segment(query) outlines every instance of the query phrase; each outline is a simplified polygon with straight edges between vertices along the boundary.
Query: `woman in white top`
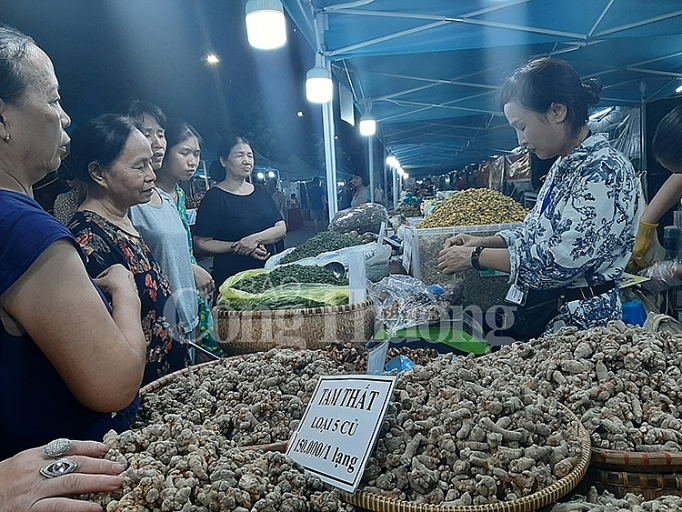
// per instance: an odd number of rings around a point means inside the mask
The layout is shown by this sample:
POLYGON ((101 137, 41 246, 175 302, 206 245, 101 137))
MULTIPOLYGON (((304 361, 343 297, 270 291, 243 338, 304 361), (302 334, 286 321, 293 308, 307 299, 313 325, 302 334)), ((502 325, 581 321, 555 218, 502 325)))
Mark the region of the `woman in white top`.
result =
MULTIPOLYGON (((165 126, 166 119, 161 110, 154 105, 143 102, 131 102, 126 110, 150 141, 153 150, 152 167, 156 172, 155 190, 149 203, 138 205, 130 209, 129 214, 131 220, 150 248, 169 280, 176 309, 176 314, 186 338, 195 341, 199 318, 196 294, 198 289, 204 296, 213 291, 214 286, 209 274, 200 267, 192 263, 190 249, 186 231, 176 206, 177 192, 175 187, 179 178, 167 170, 183 166, 163 166, 167 145, 165 126), (195 280, 197 273, 200 278, 195 280)), ((184 168, 185 180, 197 170, 199 156, 192 147, 189 159, 185 159, 184 168)), ((171 151, 175 148, 176 144, 172 144, 171 151)))

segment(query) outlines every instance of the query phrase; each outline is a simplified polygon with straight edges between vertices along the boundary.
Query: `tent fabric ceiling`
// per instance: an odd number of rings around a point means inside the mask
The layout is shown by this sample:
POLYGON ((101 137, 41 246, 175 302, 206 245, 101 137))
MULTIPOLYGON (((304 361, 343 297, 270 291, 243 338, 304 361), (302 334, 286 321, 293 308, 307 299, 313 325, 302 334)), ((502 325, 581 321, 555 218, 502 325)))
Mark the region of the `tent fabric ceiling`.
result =
POLYGON ((513 130, 507 126, 494 96, 503 79, 532 55, 550 55, 569 60, 583 78, 598 78, 604 87, 599 108, 609 106, 634 106, 646 101, 672 96, 682 81, 682 3, 678 0, 502 0, 366 0, 353 1, 323 0, 282 0, 285 8, 312 47, 331 61, 335 79, 349 86, 361 114, 370 109, 378 124, 380 139, 412 175, 446 172, 509 150, 517 145, 513 130))

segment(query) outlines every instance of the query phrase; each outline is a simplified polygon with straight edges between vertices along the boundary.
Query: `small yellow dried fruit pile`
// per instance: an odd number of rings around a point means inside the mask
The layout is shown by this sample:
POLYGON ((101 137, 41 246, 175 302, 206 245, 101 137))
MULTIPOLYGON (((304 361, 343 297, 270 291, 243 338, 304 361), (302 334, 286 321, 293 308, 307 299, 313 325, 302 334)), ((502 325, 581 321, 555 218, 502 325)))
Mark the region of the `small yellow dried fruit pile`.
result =
POLYGON ((498 224, 521 222, 529 212, 515 201, 499 192, 489 189, 469 189, 457 193, 442 204, 419 224, 417 228, 425 228, 498 224))

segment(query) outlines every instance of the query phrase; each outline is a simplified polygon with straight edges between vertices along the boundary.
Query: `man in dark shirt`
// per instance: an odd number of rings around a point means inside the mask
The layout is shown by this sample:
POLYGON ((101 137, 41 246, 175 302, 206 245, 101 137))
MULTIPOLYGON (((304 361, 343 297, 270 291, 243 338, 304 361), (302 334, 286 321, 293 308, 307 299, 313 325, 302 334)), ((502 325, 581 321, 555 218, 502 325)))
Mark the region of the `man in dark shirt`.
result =
POLYGON ((308 189, 308 197, 311 213, 311 217, 314 222, 316 231, 318 232, 326 226, 327 217, 326 216, 326 203, 327 199, 325 191, 321 185, 319 177, 314 177, 311 185, 308 189))

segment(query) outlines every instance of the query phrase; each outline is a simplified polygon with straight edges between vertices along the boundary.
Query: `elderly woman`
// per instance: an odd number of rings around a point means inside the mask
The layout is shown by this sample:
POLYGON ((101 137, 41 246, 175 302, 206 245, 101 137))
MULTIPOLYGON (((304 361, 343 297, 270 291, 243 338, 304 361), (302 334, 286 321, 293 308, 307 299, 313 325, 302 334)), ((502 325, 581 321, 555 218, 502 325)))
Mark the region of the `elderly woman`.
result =
POLYGON ((519 228, 488 237, 476 237, 460 234, 448 240, 439 256, 439 268, 448 274, 464 270, 490 268, 510 273, 511 288, 507 298, 510 307, 515 308, 514 320, 509 330, 497 333, 519 340, 526 340, 566 324, 583 329, 602 325, 622 317, 620 293, 616 283, 622 276, 633 249, 639 220, 643 210, 641 190, 634 168, 626 157, 611 147, 604 136, 592 134, 587 126, 588 106, 599 102, 600 85, 592 81, 582 83, 578 75, 567 62, 550 58, 538 58, 517 70, 501 88, 500 104, 508 121, 516 131, 519 143, 543 160, 557 157, 538 195, 538 201, 519 228))
POLYGON ((200 162, 200 147, 201 137, 193 127, 182 121, 172 121, 165 132, 165 139, 168 148, 160 168, 156 170, 155 191, 150 202, 131 207, 129 215, 134 225, 140 232, 170 281, 173 296, 186 336, 193 339, 198 337, 203 348, 218 355, 222 352, 212 336, 213 322, 209 304, 205 299, 215 288, 214 282, 209 273, 198 265, 193 253, 191 233, 186 211, 185 194, 178 182, 191 179, 200 162))
POLYGON ((240 136, 229 142, 221 154, 220 161, 225 170, 225 175, 216 177, 219 182, 207 192, 198 210, 195 228, 195 244, 202 250, 214 255, 213 279, 218 286, 227 278, 243 270, 263 267, 265 262, 274 251, 274 244, 286 237, 286 224, 271 196, 263 186, 253 184, 248 181, 254 168, 254 158, 253 151, 248 141, 240 136))
POLYGON ((142 305, 142 324, 147 342, 147 362, 144 374, 143 384, 185 367, 188 362, 187 345, 180 343, 181 336, 178 331, 176 307, 172 300, 169 282, 144 240, 129 218, 128 213, 132 206, 149 202, 154 192, 155 175, 151 167, 152 151, 147 138, 136 128, 131 119, 114 114, 106 114, 79 125, 74 132, 71 147, 78 178, 88 184, 87 197, 70 223, 69 228, 87 256, 86 266, 90 275, 97 275, 113 265, 121 264, 133 273, 142 305))
POLYGON ((71 233, 56 219, 45 212, 33 199, 32 186, 59 166, 69 140, 65 130, 71 121, 60 105, 59 87, 50 58, 28 36, 0 24, 0 221, 0 407, 0 511, 28 510, 37 505, 54 510, 77 510, 85 505, 59 496, 115 490, 123 481, 116 476, 123 467, 101 459, 108 447, 94 442, 61 443, 59 451, 50 453, 75 458, 78 464, 66 466, 70 473, 51 480, 38 473, 42 466, 50 469, 50 460, 39 446, 57 437, 99 438, 110 429, 127 429, 135 416, 137 395, 145 364, 144 335, 139 321, 140 305, 130 273, 118 264, 91 281, 85 269, 82 254, 71 233))

